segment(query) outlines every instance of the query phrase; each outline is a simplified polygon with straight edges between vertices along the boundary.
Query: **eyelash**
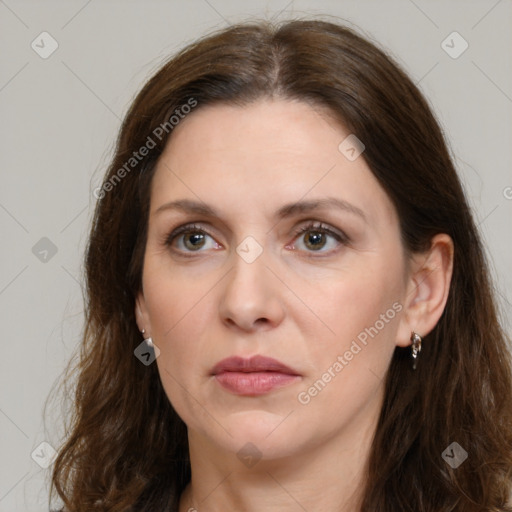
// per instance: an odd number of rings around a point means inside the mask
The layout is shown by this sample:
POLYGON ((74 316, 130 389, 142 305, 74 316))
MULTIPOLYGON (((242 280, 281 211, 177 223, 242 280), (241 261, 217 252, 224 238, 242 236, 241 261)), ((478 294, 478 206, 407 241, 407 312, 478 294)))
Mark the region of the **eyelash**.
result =
MULTIPOLYGON (((302 226, 294 231, 293 236, 294 241, 308 231, 313 231, 328 235, 334 238, 340 245, 346 245, 350 242, 350 238, 345 233, 334 231, 326 225, 321 222, 311 221, 306 225, 302 226)), ((199 233, 212 237, 203 227, 194 223, 190 223, 178 227, 169 234, 165 239, 165 246, 172 246, 174 240, 181 235, 195 233, 199 233)), ((336 251, 331 250, 326 252, 307 251, 310 257, 315 257, 328 255, 336 251)), ((184 251, 177 249, 180 254, 186 257, 195 257, 194 251, 184 251)))

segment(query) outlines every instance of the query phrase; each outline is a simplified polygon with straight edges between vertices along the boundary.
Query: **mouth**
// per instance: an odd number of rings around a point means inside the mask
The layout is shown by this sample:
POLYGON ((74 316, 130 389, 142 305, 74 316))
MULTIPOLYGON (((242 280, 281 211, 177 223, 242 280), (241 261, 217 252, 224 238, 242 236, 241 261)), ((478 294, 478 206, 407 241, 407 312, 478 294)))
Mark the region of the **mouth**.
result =
POLYGON ((277 360, 263 356, 258 355, 250 358, 232 357, 223 360, 216 364, 211 373, 219 384, 225 389, 236 395, 251 396, 256 396, 268 393, 273 390, 290 384, 301 379, 301 375, 296 371, 277 360))

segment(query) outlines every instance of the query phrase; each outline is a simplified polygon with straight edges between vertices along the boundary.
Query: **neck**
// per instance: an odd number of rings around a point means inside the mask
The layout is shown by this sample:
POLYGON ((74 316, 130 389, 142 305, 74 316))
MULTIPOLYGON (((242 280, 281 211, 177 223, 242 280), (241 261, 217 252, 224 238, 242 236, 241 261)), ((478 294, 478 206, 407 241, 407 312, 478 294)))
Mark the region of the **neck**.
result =
POLYGON ((250 468, 244 467, 235 454, 225 452, 212 446, 209 440, 189 430, 189 439, 192 480, 181 495, 179 512, 217 512, 223 510, 242 510, 246 512, 267 511, 336 510, 340 512, 357 512, 362 495, 369 452, 376 424, 376 419, 364 429, 355 429, 345 435, 335 437, 313 447, 301 449, 299 453, 284 458, 268 460, 261 459, 250 468))

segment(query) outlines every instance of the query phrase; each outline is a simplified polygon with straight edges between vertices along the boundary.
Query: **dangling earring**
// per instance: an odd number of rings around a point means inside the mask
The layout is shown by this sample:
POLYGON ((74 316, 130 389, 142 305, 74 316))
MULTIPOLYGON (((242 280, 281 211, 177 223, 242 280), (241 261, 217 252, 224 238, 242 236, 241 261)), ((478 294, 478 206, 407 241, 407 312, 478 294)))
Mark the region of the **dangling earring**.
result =
POLYGON ((413 360, 413 370, 416 370, 418 354, 421 352, 422 338, 421 336, 413 331, 412 333, 411 331, 411 339, 410 337, 412 344, 411 349, 411 353, 413 360))
MULTIPOLYGON (((148 346, 153 348, 154 346, 153 341, 151 337, 147 337, 149 338, 144 338, 144 342, 145 341, 148 346)), ((143 336, 144 337, 145 333, 145 329, 142 329, 141 333, 143 336)))

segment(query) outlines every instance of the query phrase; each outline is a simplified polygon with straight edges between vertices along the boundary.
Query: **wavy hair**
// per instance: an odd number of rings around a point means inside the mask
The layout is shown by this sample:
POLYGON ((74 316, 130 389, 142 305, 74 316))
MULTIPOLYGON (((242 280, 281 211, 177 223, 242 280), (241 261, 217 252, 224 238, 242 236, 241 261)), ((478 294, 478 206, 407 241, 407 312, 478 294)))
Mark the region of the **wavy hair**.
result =
POLYGON ((409 255, 428 249, 433 235, 446 232, 454 241, 454 272, 445 311, 434 330, 425 337, 419 367, 412 372, 408 350, 396 348, 386 377, 384 402, 368 459, 361 512, 512 512, 509 502, 512 477, 512 373, 509 341, 501 328, 483 247, 440 126, 420 91, 389 54, 349 27, 319 19, 290 21, 279 24, 254 22, 232 26, 196 41, 168 60, 140 91, 124 119, 113 158, 105 176, 102 196, 97 202, 85 259, 86 287, 86 320, 78 363, 66 371, 65 379, 75 378, 72 413, 53 468, 50 498, 58 494, 67 512, 178 510, 179 498, 191 475, 186 426, 171 406, 162 386, 156 365, 144 366, 133 354, 141 339, 134 316, 135 299, 141 287, 151 181, 156 163, 172 131, 168 118, 193 99, 199 108, 216 103, 246 105, 263 98, 296 99, 327 109, 367 146, 362 156, 398 211, 403 247, 409 255), (443 460, 442 453, 455 440, 468 452, 468 459, 455 470, 443 460), (125 165, 141 147, 149 145, 149 136, 154 146, 131 167, 125 165))

